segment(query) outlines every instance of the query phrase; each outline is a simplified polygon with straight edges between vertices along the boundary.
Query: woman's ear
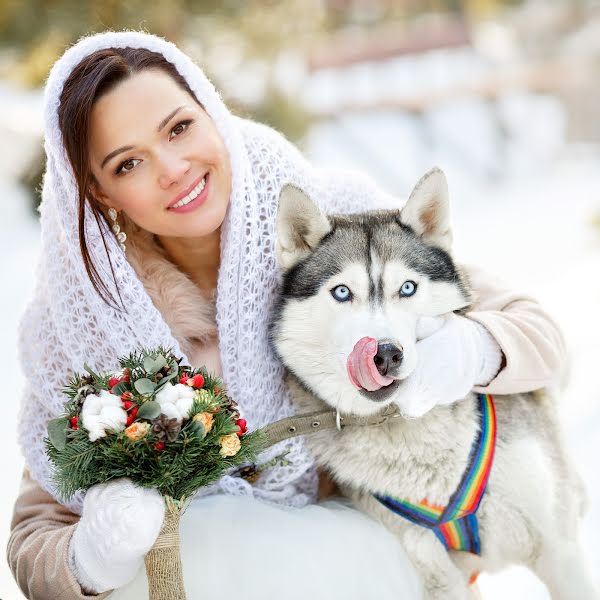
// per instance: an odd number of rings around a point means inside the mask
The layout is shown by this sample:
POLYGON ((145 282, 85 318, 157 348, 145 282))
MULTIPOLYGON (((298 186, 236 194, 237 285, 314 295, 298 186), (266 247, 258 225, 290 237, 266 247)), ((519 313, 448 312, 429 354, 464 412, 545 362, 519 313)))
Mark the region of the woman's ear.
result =
POLYGON ((92 177, 88 189, 87 195, 89 199, 94 201, 103 207, 108 208, 113 207, 119 210, 110 200, 104 193, 100 185, 94 177, 92 177))

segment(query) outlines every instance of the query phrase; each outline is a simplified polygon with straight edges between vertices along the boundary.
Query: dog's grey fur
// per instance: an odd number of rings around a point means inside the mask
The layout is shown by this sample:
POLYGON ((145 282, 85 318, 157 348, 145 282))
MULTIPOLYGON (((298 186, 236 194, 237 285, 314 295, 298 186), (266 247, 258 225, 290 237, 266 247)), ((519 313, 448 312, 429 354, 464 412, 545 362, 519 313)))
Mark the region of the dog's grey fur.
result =
MULTIPOLYGON (((282 294, 273 316, 271 339, 288 373, 288 381, 299 413, 334 408, 342 412, 364 415, 378 412, 394 400, 394 393, 416 365, 417 318, 465 309, 473 299, 467 278, 450 256, 451 238, 445 177, 437 168, 422 178, 402 210, 374 212, 350 216, 324 216, 300 190, 288 186, 282 191, 278 221, 278 258, 284 272, 282 294), (374 393, 358 390, 349 383, 344 363, 355 341, 365 336, 392 341, 404 350, 404 363, 394 375, 395 383, 374 393), (406 278, 418 278, 421 297, 401 298, 396 293, 406 278), (351 302, 337 303, 329 290, 342 283, 357 293, 351 302)), ((543 392, 495 397, 498 429, 495 459, 485 496, 477 513, 482 549, 481 557, 465 552, 447 552, 433 533, 394 514, 372 497, 374 492, 389 494, 416 502, 426 497, 430 503, 445 506, 461 478, 479 424, 475 394, 459 402, 434 408, 419 419, 398 418, 379 427, 320 432, 306 439, 319 464, 328 470, 341 489, 360 508, 376 518, 397 534, 422 578, 426 599, 458 600, 470 597, 468 579, 474 572, 493 572, 512 564, 526 565, 539 575, 556 599, 585 600, 598 597, 585 569, 577 530, 583 496, 581 484, 565 454, 553 400, 543 392)))

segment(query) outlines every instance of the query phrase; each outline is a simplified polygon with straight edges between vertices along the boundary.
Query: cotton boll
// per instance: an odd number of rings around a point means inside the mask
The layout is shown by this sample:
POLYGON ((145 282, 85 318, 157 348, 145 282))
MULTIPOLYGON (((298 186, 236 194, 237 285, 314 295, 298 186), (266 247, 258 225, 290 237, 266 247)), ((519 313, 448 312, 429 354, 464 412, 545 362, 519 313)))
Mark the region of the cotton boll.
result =
POLYGON ((161 404, 161 412, 165 415, 170 418, 175 418, 180 423, 182 420, 182 416, 175 404, 167 403, 163 403, 165 404, 161 404))
POLYGON ((103 406, 120 407, 122 406, 122 403, 120 397, 109 392, 105 390, 101 390, 100 395, 101 401, 102 399, 103 406))
POLYGON ((175 405, 183 418, 188 418, 193 404, 193 393, 191 397, 184 397, 178 400, 175 405))
POLYGON ((166 384, 156 395, 156 400, 161 406, 161 412, 170 418, 176 418, 179 422, 188 417, 193 404, 195 392, 191 387, 183 384, 166 384))
POLYGON ((178 393, 175 386, 169 383, 162 388, 155 396, 156 401, 161 405, 169 403, 170 404, 174 404, 178 398, 178 393))
POLYGON ((88 415, 98 415, 100 412, 103 404, 101 399, 99 395, 89 394, 85 399, 82 409, 81 414, 82 418, 88 415))
POLYGON ((84 427, 88 430, 89 434, 89 439, 93 442, 100 438, 105 436, 106 434, 103 427, 99 423, 99 416, 90 415, 85 418, 84 423, 84 427))
POLYGON ((127 413, 121 408, 113 406, 105 406, 102 411, 99 420, 105 429, 110 429, 116 431, 120 431, 124 429, 127 419, 127 413))
POLYGON ((177 407, 183 418, 187 418, 191 410, 196 393, 194 389, 187 385, 177 384, 175 387, 177 391, 178 395, 178 399, 175 403, 177 407))
POLYGON ((123 408, 120 398, 103 389, 98 395, 94 394, 88 395, 83 405, 80 417, 83 426, 89 433, 89 437, 90 441, 95 441, 101 437, 105 437, 107 429, 119 431, 124 429, 127 419, 127 413, 123 408))

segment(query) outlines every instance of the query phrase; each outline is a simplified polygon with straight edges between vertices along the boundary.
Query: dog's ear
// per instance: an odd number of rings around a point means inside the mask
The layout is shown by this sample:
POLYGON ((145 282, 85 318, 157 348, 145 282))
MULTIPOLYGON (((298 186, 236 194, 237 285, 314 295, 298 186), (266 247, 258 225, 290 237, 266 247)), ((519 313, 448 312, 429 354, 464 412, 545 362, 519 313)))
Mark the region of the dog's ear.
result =
POLYGON ((412 228, 414 232, 428 243, 440 247, 449 252, 452 244, 452 235, 450 225, 450 219, 447 181, 443 172, 437 167, 431 170, 422 177, 416 185, 404 207, 400 210, 400 221, 412 228))
POLYGON ((277 259, 280 265, 284 270, 288 270, 300 260, 313 251, 324 236, 332 229, 328 220, 309 197, 300 189, 288 183, 282 190, 280 194, 276 227, 277 234, 276 251, 277 259))

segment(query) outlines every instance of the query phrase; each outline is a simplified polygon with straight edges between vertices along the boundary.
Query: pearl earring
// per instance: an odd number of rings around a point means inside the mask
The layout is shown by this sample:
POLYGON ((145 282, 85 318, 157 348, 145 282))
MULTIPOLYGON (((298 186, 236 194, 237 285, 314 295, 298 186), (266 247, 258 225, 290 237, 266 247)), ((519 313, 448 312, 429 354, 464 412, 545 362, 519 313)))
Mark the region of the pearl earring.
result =
POLYGON ((120 227, 117 221, 118 219, 118 213, 114 208, 110 207, 108 210, 108 214, 113 222, 112 229, 121 248, 125 253, 126 249, 125 242, 127 238, 126 233, 121 231, 120 227))

